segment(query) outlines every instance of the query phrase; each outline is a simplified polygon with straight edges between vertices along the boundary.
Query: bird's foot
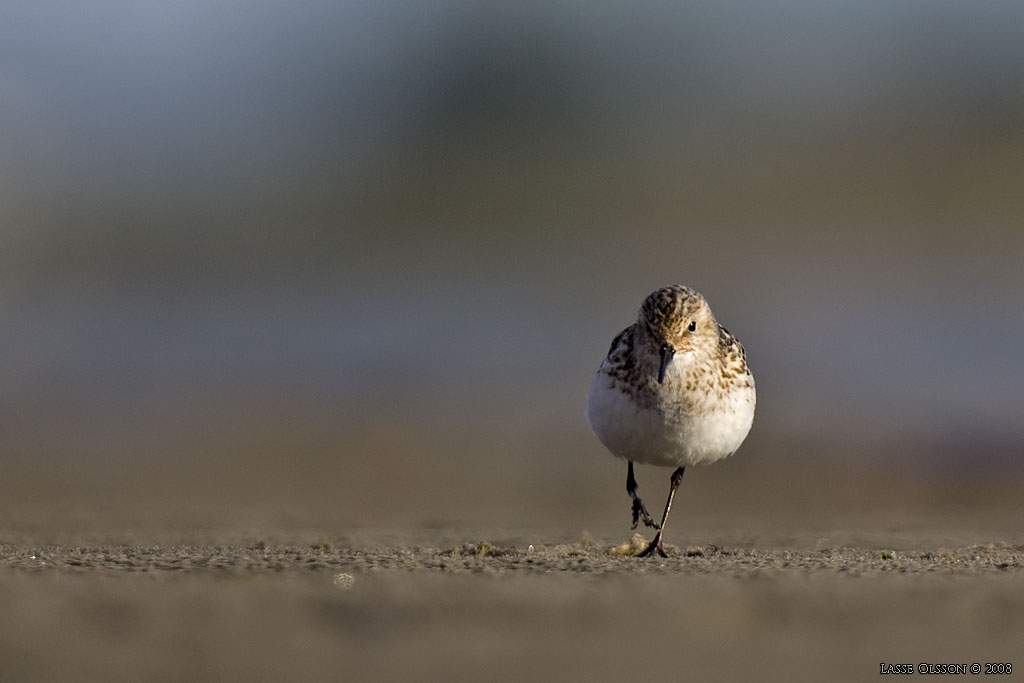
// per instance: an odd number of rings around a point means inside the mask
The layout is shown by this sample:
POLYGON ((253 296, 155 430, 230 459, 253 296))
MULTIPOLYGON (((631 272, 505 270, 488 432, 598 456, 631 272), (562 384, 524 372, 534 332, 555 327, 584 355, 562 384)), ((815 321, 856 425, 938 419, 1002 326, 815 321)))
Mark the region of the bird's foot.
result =
POLYGON ((656 529, 660 528, 646 509, 642 501, 638 496, 634 496, 632 504, 632 529, 636 529, 638 522, 642 519, 646 526, 656 529))
POLYGON ((647 547, 636 556, 641 557, 651 557, 656 554, 663 558, 667 558, 668 556, 663 547, 662 542, 662 533, 659 531, 647 547))

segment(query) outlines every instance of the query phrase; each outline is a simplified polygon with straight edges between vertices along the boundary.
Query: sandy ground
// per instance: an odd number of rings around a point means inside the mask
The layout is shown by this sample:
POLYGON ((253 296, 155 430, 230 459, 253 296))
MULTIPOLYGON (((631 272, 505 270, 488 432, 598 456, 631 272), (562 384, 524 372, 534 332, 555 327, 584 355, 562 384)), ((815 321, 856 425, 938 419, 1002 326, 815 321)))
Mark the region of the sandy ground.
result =
POLYGON ((617 545, 600 544, 588 535, 582 543, 517 547, 497 545, 488 541, 470 542, 443 548, 412 546, 388 547, 334 547, 325 539, 306 547, 270 546, 261 542, 248 547, 212 546, 133 547, 129 546, 69 547, 0 546, 0 568, 21 570, 36 576, 75 573, 169 573, 253 575, 287 572, 332 572, 349 574, 415 572, 449 575, 469 574, 501 577, 532 574, 573 573, 593 576, 658 574, 683 576, 710 575, 747 580, 763 576, 791 576, 826 573, 839 575, 934 574, 950 577, 978 577, 1002 573, 1013 575, 1024 570, 1024 546, 996 543, 961 548, 906 552, 880 549, 823 547, 813 551, 782 548, 764 549, 692 545, 683 548, 667 545, 669 557, 648 559, 634 556, 646 546, 638 533, 629 542, 617 545))
POLYGON ((907 551, 829 546, 809 549, 669 545, 669 559, 647 560, 615 554, 627 549, 589 538, 581 543, 525 546, 474 540, 449 546, 337 546, 324 539, 300 547, 257 543, 247 546, 0 546, 0 681, 83 680, 458 680, 866 680, 879 675, 880 662, 940 663, 1015 662, 1024 634, 1024 546, 997 543, 955 548, 907 551))
MULTIPOLYGON (((1017 472, 953 471, 929 477, 870 461, 803 459, 759 446, 758 458, 732 459, 695 472, 677 500, 667 533, 669 559, 650 560, 608 553, 630 539, 628 503, 620 463, 590 453, 497 462, 417 452, 417 459, 361 447, 367 458, 299 457, 285 444, 234 458, 130 458, 77 465, 69 459, 7 459, 0 483, 0 681, 240 681, 807 680, 856 681, 877 679, 880 663, 1009 663, 1018 667, 1024 635, 1024 530, 1017 472)), ((667 472, 649 468, 637 473, 649 505, 658 506, 667 488, 667 472)))

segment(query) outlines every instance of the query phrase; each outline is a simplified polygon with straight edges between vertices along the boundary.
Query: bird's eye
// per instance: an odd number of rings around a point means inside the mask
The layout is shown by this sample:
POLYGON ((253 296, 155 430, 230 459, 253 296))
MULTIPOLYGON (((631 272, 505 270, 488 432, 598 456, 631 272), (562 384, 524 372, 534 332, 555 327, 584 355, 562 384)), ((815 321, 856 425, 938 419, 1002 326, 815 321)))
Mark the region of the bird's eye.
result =
POLYGON ((688 326, 688 330, 691 332, 695 331, 696 327, 696 321, 691 321, 688 326))

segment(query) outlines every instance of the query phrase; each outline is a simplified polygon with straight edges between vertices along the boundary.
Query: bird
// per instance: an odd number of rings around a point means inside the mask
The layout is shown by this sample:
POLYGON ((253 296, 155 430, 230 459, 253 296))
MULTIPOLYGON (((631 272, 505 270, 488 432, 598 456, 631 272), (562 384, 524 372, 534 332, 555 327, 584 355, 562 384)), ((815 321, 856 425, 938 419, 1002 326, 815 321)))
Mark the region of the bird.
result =
POLYGON ((626 489, 632 501, 632 529, 641 520, 657 534, 639 555, 668 557, 662 542, 672 503, 687 467, 715 462, 733 454, 741 445, 752 427, 756 402, 755 381, 747 363, 746 353, 740 341, 717 321, 704 295, 685 285, 671 285, 657 289, 643 300, 635 322, 616 335, 592 382, 586 401, 586 416, 596 437, 615 457, 627 461, 626 489), (670 478, 670 490, 660 523, 655 522, 639 496, 634 463, 674 468, 670 478))

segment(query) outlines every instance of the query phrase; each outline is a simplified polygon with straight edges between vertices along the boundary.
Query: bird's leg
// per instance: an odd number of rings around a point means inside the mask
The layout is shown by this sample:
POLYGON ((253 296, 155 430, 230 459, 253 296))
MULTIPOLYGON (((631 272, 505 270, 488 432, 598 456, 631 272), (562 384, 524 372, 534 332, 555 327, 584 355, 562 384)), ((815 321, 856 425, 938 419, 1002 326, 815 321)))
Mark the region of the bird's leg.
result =
POLYGON ((662 519, 656 535, 644 551, 637 556, 642 557, 649 557, 656 553, 662 557, 668 557, 662 545, 662 537, 665 525, 670 511, 674 496, 681 483, 685 468, 679 467, 673 473, 671 477, 671 486, 662 519))
POLYGON ((626 487, 628 493, 632 499, 632 529, 636 528, 639 520, 642 518, 645 525, 657 529, 658 527, 644 505, 637 493, 638 485, 634 475, 633 462, 628 460, 628 469, 626 487))

